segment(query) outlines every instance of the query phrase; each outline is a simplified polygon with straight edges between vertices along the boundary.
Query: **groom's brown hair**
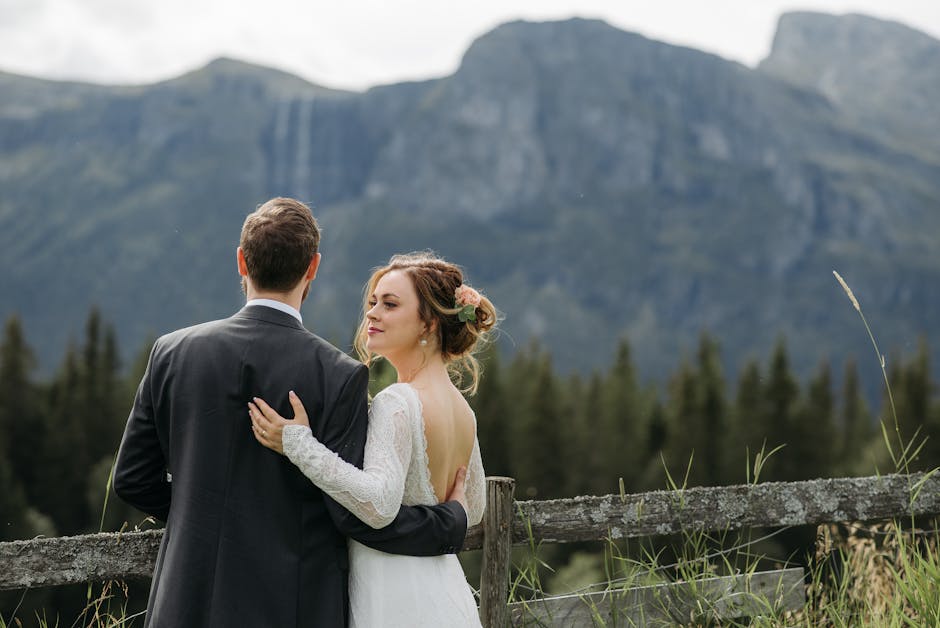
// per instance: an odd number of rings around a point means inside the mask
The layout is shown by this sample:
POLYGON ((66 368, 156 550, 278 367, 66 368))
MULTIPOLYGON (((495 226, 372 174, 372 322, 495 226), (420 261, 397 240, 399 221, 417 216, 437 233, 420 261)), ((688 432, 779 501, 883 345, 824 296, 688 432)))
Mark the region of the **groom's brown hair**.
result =
POLYGON ((318 249, 320 234, 318 225, 309 207, 300 201, 290 198, 278 197, 267 201, 245 219, 241 233, 239 245, 243 253, 249 276, 255 288, 267 291, 288 292, 301 280, 318 249))

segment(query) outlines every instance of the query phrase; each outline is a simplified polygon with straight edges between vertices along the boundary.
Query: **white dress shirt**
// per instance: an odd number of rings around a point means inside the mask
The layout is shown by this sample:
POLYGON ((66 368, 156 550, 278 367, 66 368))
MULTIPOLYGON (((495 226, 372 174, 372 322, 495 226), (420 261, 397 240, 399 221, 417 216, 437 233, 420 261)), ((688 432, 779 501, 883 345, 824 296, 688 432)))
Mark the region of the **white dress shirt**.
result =
POLYGON ((252 306, 257 305, 269 307, 289 314, 298 320, 302 324, 303 322, 301 313, 298 310, 287 304, 276 300, 260 298, 247 300, 246 306, 252 306))

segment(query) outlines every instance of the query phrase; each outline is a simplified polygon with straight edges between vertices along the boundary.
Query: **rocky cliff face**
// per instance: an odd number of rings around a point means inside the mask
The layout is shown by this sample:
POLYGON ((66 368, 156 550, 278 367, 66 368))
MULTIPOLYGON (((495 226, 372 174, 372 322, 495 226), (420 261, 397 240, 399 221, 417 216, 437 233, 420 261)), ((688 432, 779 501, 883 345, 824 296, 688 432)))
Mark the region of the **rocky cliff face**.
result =
POLYGON ((760 64, 761 71, 816 91, 826 97, 860 128, 882 139, 925 149, 936 157, 937 144, 935 136, 940 126, 940 108, 936 107, 940 94, 940 42, 907 26, 862 15, 835 16, 813 13, 791 13, 782 16, 770 56, 760 64))
POLYGON ((771 55, 756 71, 692 49, 670 46, 590 20, 505 24, 474 42, 454 76, 351 93, 327 90, 275 71, 226 60, 167 83, 125 89, 54 83, 0 74, 0 263, 8 270, 0 316, 19 311, 44 361, 55 358, 94 302, 117 324, 125 345, 136 346, 147 334, 230 313, 240 303, 233 253, 242 219, 256 204, 273 195, 292 195, 311 202, 324 227, 324 265, 306 312, 309 325, 334 340, 345 341, 356 324, 360 287, 370 268, 397 251, 433 248, 463 264, 506 314, 506 345, 540 337, 564 368, 589 368, 609 360, 612 343, 629 335, 642 370, 655 378, 671 368, 704 328, 722 340, 729 365, 763 354, 782 332, 787 335, 798 366, 866 351, 865 336, 829 271, 841 270, 878 323, 885 345, 905 348, 940 315, 940 303, 929 288, 940 276, 933 244, 940 232, 937 121, 919 108, 937 78, 917 62, 935 53, 937 42, 900 26, 866 18, 797 14, 784 17, 771 55), (871 69, 858 72, 852 55, 871 69))

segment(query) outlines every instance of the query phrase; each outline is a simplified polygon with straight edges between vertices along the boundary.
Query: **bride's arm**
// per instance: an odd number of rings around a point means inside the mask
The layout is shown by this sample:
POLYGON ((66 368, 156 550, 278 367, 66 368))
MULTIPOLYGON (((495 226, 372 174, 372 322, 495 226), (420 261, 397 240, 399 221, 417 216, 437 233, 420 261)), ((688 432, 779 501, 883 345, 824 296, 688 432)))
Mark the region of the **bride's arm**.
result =
POLYGON ((316 485, 369 526, 376 529, 385 527, 395 520, 401 505, 405 479, 412 452, 412 441, 407 409, 395 396, 381 395, 376 398, 371 412, 365 449, 363 470, 350 464, 315 438, 310 429, 305 409, 297 396, 291 392, 290 401, 296 418, 288 422, 262 400, 258 399, 250 407, 256 438, 266 446, 281 432, 281 448, 284 454, 316 485))

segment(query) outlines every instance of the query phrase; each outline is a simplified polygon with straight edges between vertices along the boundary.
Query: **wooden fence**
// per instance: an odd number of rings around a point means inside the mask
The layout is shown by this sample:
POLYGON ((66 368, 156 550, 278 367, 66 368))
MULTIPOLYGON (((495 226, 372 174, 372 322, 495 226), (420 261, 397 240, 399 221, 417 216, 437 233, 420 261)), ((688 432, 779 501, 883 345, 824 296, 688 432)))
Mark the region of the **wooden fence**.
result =
MULTIPOLYGON (((464 549, 484 549, 481 582, 481 616, 486 627, 509 626, 513 610, 507 605, 511 546, 536 541, 555 543, 613 540, 695 531, 728 530, 755 527, 775 527, 833 522, 870 521, 922 515, 940 515, 940 476, 915 474, 687 489, 624 495, 588 496, 545 501, 513 501, 512 478, 488 478, 488 500, 484 523, 469 530, 464 549)), ((151 574, 163 531, 96 534, 0 543, 0 590, 30 588, 107 580, 148 578, 151 574)), ((793 575, 779 574, 778 583, 793 575)))

